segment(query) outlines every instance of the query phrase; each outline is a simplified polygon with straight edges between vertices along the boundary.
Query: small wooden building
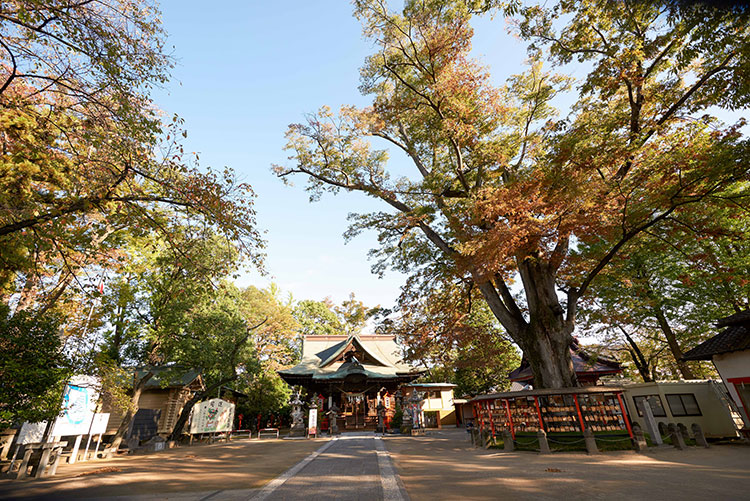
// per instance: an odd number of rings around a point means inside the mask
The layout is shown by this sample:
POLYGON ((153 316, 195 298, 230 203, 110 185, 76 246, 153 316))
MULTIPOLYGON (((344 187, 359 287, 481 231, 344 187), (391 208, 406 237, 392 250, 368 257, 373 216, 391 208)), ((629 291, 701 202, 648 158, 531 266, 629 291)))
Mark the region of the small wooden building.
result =
MULTIPOLYGON (((199 371, 192 369, 180 369, 173 366, 165 366, 152 369, 156 374, 147 382, 139 400, 139 410, 133 421, 133 428, 138 430, 137 436, 142 439, 147 439, 156 434, 166 436, 171 432, 186 402, 192 398, 195 392, 204 390, 204 385, 199 371)), ((106 434, 111 435, 115 433, 121 424, 124 412, 104 399, 102 412, 111 413, 106 434)), ((137 367, 134 371, 134 379, 144 377, 145 369, 137 367)))
POLYGON ((684 354, 683 360, 711 360, 722 378, 744 421, 742 432, 745 436, 750 436, 750 309, 719 320, 716 325, 725 330, 695 347, 684 354))
MULTIPOLYGON (((595 355, 590 353, 581 346, 578 341, 574 339, 570 346, 570 351, 574 369, 579 385, 586 386, 596 385, 602 376, 619 374, 623 371, 618 361, 602 355, 595 355)), ((523 358, 520 366, 514 370, 509 374, 509 378, 513 383, 528 384, 533 384, 533 380, 534 376, 530 365, 527 360, 523 358)))

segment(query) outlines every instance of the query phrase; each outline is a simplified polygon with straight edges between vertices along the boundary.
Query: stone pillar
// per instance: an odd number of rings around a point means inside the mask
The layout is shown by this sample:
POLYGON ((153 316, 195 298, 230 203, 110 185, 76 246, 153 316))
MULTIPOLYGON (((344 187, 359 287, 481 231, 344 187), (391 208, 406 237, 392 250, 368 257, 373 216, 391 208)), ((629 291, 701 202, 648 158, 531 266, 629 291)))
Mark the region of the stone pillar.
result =
POLYGON ((655 419, 649 402, 645 398, 642 399, 640 404, 647 431, 653 443, 658 446, 663 444, 661 433, 658 425, 655 419))
POLYGON ((636 452, 643 453, 647 452, 648 448, 646 439, 642 430, 638 424, 634 424, 632 428, 633 434, 634 435, 633 440, 634 448, 636 452))
POLYGON ((544 454, 548 454, 551 452, 550 450, 546 432, 543 430, 539 430, 537 433, 538 442, 539 442, 540 453, 544 454))
POLYGON ((515 448, 513 438, 509 430, 504 430, 502 436, 503 434, 504 450, 506 452, 513 452, 515 448))
POLYGON ((709 445, 703 432, 699 424, 695 423, 691 427, 697 446, 702 447, 709 448, 709 445))
POLYGON ((329 434, 333 436, 334 435, 338 435, 340 432, 337 423, 337 416, 340 409, 334 402, 330 407, 328 412, 329 416, 329 434))
POLYGON ((586 447, 588 454, 597 454, 599 453, 598 449, 593 432, 590 428, 586 428, 583 433, 586 447))
POLYGON ((679 428, 673 423, 669 423, 668 428, 674 447, 678 449, 683 450, 687 447, 682 434, 679 428))

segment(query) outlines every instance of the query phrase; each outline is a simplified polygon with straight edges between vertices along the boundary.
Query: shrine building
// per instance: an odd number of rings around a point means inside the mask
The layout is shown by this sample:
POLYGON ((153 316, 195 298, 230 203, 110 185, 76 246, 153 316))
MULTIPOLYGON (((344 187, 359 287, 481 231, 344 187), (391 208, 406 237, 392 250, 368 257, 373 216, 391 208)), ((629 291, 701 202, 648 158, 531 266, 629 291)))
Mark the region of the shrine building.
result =
POLYGON ((394 415, 396 406, 396 393, 402 385, 409 383, 422 375, 424 371, 416 369, 404 363, 394 335, 321 335, 304 337, 301 362, 294 367, 278 371, 281 378, 291 386, 300 386, 306 390, 309 399, 311 395, 318 395, 322 401, 321 415, 325 415, 333 402, 339 407, 339 427, 343 429, 374 429, 377 423, 377 404, 381 400, 386 408, 386 421, 394 415))

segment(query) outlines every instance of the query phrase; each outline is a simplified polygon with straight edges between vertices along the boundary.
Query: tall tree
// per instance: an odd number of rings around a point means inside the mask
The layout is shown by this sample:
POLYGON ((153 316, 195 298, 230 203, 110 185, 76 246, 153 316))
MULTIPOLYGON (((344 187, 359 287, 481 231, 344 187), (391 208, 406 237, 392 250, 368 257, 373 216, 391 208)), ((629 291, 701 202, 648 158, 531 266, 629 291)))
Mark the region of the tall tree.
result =
POLYGON ((667 221, 663 232, 648 235, 635 245, 627 246, 624 255, 617 258, 593 282, 591 301, 584 302, 583 309, 589 323, 607 330, 630 335, 629 343, 632 347, 636 343, 632 338, 647 337, 663 346, 672 359, 670 364, 679 370, 673 375, 689 379, 704 375, 701 364, 682 361, 683 347, 696 345, 710 335, 711 327, 715 320, 746 309, 750 306, 750 285, 745 278, 750 270, 747 234, 750 224, 745 212, 733 210, 705 210, 688 219, 667 221), (705 230, 697 233, 697 227, 705 230))
POLYGON ((551 7, 533 6, 520 9, 515 32, 528 42, 533 62, 526 73, 512 77, 502 89, 491 86, 489 73, 470 57, 472 1, 407 1, 401 14, 392 12, 383 0, 355 1, 355 13, 378 48, 362 68, 362 92, 374 98, 371 108, 343 107, 337 117, 327 107, 287 131, 291 165, 274 167, 279 176, 306 175, 313 201, 324 192, 357 191, 384 201, 391 211, 355 216, 350 236, 366 228, 380 231, 376 272, 388 266, 419 274, 426 282, 441 274, 472 282, 481 292, 490 309, 533 367, 536 387, 560 387, 577 385, 569 350, 578 315, 578 304, 598 274, 630 243, 648 231, 658 231, 668 218, 680 218, 704 204, 742 204, 746 201, 747 143, 737 126, 725 126, 709 115, 716 107, 733 108, 747 106, 750 61, 749 14, 741 10, 718 11, 701 4, 666 2, 561 2, 551 7), (566 119, 558 119, 550 101, 570 88, 571 79, 544 72, 541 62, 544 57, 556 64, 584 62, 577 100, 566 119), (386 169, 388 153, 372 147, 370 139, 382 140, 411 159, 417 176, 392 179, 386 169), (518 299, 511 292, 512 281, 519 280, 524 294, 518 299))

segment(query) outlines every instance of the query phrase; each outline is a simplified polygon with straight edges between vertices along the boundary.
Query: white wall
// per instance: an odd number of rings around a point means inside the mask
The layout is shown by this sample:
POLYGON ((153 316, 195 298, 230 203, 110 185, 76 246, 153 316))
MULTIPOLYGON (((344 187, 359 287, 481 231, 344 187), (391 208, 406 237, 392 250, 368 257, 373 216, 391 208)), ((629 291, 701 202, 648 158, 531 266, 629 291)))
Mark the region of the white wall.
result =
POLYGON ((730 394, 740 409, 746 427, 750 429, 750 419, 745 410, 733 384, 726 380, 733 378, 745 378, 750 377, 750 350, 743 351, 735 352, 719 355, 714 355, 713 362, 725 383, 730 394))

